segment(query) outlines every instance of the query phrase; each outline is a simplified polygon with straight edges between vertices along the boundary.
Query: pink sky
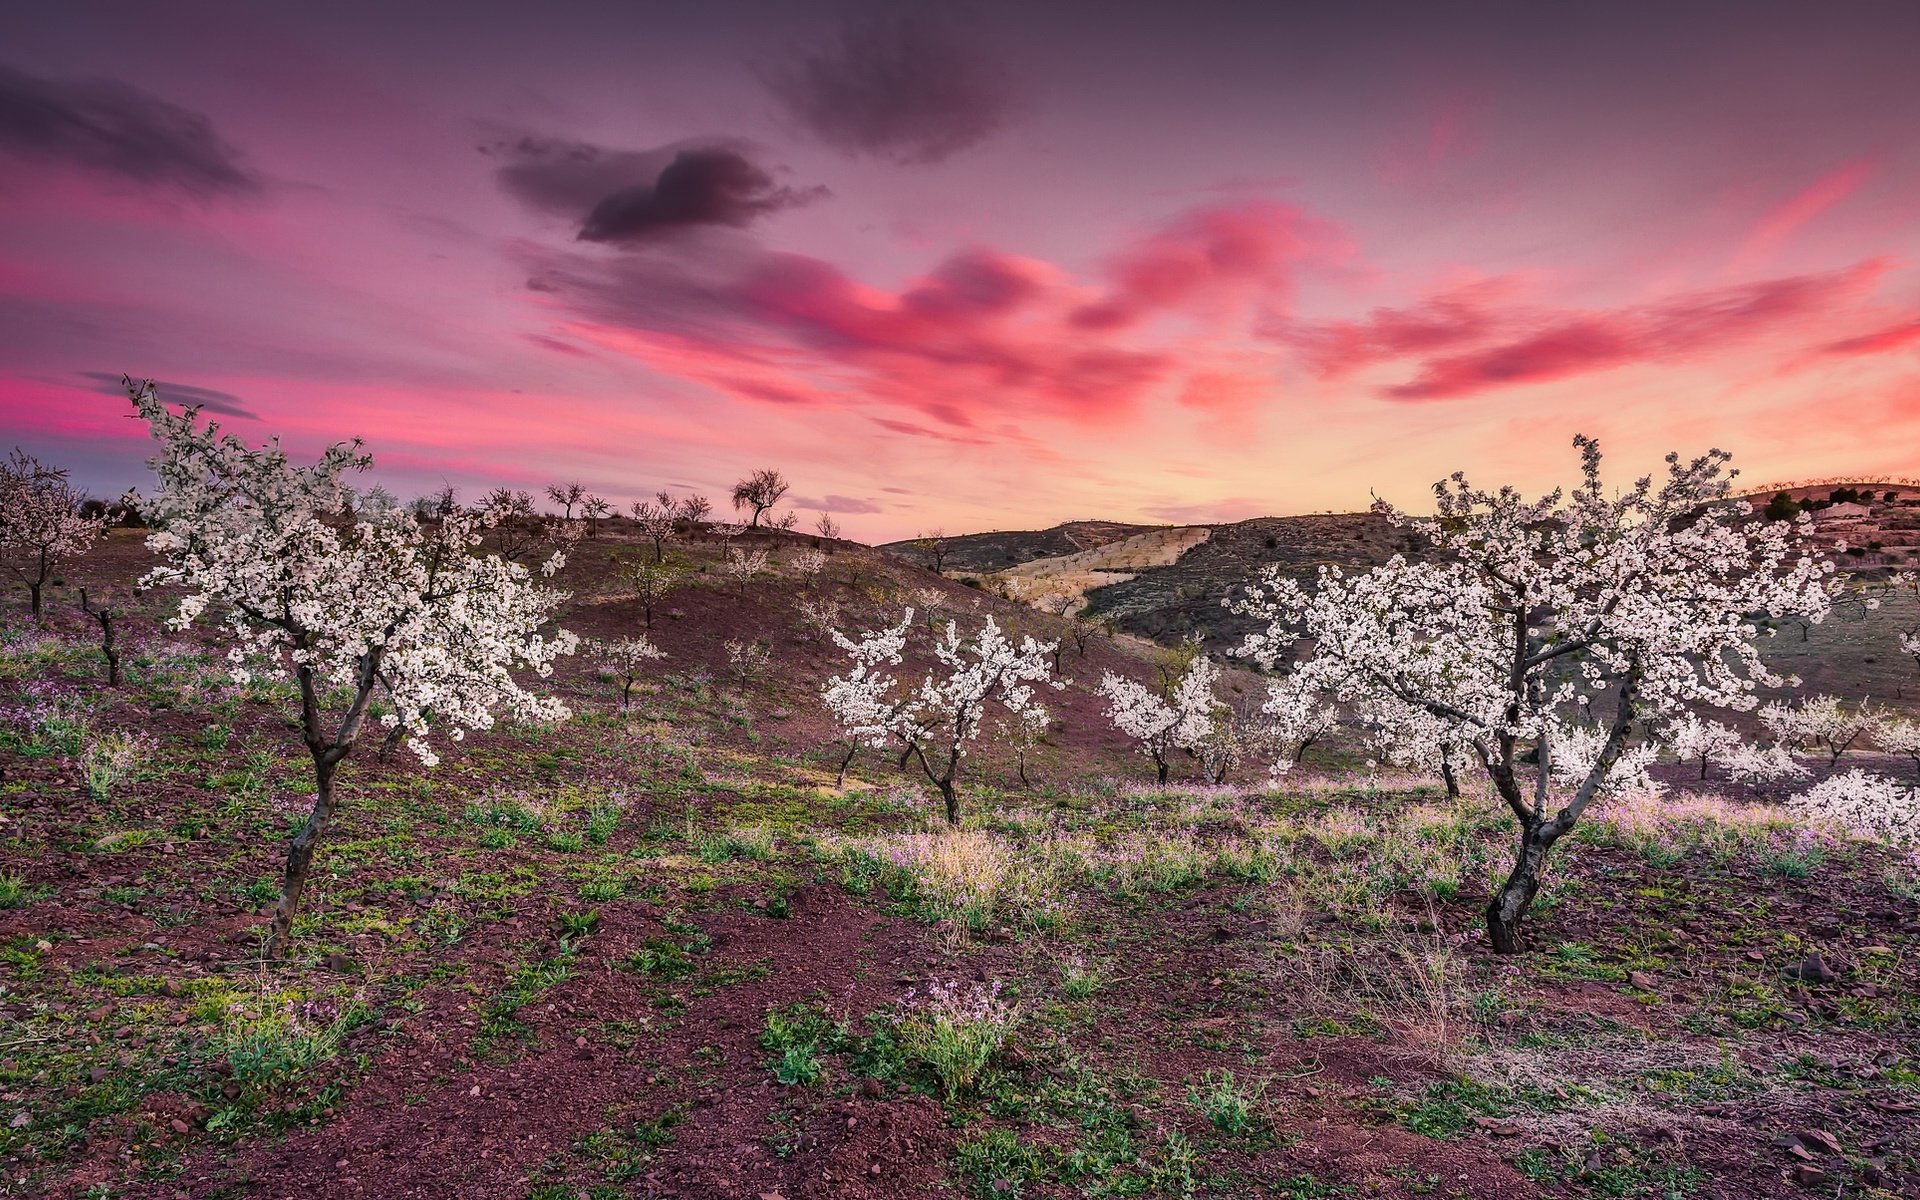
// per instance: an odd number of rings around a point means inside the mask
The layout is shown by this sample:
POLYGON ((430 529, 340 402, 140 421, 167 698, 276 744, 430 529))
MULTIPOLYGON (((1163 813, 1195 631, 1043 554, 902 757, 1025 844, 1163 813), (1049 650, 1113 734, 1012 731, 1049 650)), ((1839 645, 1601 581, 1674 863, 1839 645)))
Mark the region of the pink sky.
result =
POLYGON ((1673 449, 1728 448, 1750 480, 1849 473, 1920 474, 1920 149, 1920 11, 1907 4, 1621 4, 1580 16, 1539 4, 1351 4, 1303 15, 1241 5, 985 4, 876 25, 870 10, 775 4, 613 5, 73 5, 15 20, 0 55, 0 433, 106 493, 143 480, 144 443, 112 381, 147 375, 253 440, 277 433, 302 450, 358 434, 396 493, 578 479, 620 503, 663 487, 719 495, 751 467, 782 467, 804 512, 830 507, 857 538, 1047 525, 1067 518, 1190 521, 1364 506, 1371 492, 1413 505, 1448 472, 1543 490, 1570 477, 1575 432, 1599 435, 1623 483, 1673 449))

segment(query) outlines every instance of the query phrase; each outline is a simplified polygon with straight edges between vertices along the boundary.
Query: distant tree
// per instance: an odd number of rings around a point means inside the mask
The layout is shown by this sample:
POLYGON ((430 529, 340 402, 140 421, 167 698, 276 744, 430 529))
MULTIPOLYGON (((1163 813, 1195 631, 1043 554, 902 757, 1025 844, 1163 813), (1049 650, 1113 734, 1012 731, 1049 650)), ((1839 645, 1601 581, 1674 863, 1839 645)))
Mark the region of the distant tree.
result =
POLYGON ((822 551, 809 548, 800 551, 792 560, 792 565, 806 588, 810 591, 815 587, 820 576, 827 566, 827 557, 822 551))
POLYGON ((592 660, 622 683, 621 708, 629 707, 631 690, 650 662, 664 658, 665 654, 647 636, 639 635, 589 642, 586 648, 592 660))
POLYGON ((760 679, 770 667, 772 662, 772 646, 764 639, 756 639, 750 642, 731 638, 726 644, 729 667, 742 691, 760 679))
POLYGON ((1308 749, 1333 729, 1337 722, 1336 709, 1322 699, 1311 685, 1301 686, 1293 679, 1269 681, 1267 698, 1260 712, 1268 720, 1267 738, 1278 750, 1273 773, 1282 774, 1300 763, 1308 749))
POLYGON ((651 631, 656 606, 681 584, 685 573, 680 567, 661 561, 629 561, 622 566, 622 578, 642 605, 645 627, 651 631))
MULTIPOLYGON (((558 700, 528 692, 513 676, 516 668, 547 676, 556 657, 576 649, 573 634, 541 632, 566 595, 537 583, 527 568, 498 556, 475 554, 492 514, 453 511, 431 526, 397 510, 348 522, 342 475, 372 465, 358 442, 334 445, 311 467, 294 467, 276 441, 256 450, 199 422, 197 409, 175 416, 148 383, 128 385, 130 399, 160 445, 152 464, 161 486, 143 510, 154 531, 147 545, 165 560, 142 584, 179 586, 186 592, 173 625, 184 630, 216 603, 233 649, 233 675, 241 683, 263 669, 291 676, 299 695, 298 726, 312 762, 316 789, 309 817, 288 847, 281 898, 273 921, 269 955, 284 957, 315 849, 336 811, 335 774, 357 743, 377 693, 391 708, 378 722, 407 732, 407 744, 428 767, 439 761, 427 739, 435 726, 449 727, 456 741, 467 731, 490 728, 499 708, 531 719, 564 719, 569 712, 558 700)), ((539 568, 549 578, 564 561, 557 553, 539 568)))
POLYGON ((791 532, 798 524, 798 515, 794 511, 789 510, 774 518, 769 518, 768 527, 781 532, 791 532))
POLYGON ((105 529, 105 516, 86 517, 78 511, 83 497, 73 488, 64 469, 48 467, 16 447, 8 459, 0 463, 0 563, 22 581, 29 589, 32 617, 38 622, 43 614, 43 590, 60 565, 86 553, 105 529))
POLYGON ((680 509, 666 492, 662 491, 651 501, 638 501, 633 503, 630 510, 642 537, 652 542, 654 549, 654 562, 664 561, 664 544, 677 533, 682 519, 680 509))
POLYGON ((685 523, 690 534, 698 532, 698 527, 708 520, 712 512, 712 503, 704 495, 691 494, 678 502, 677 508, 680 519, 685 523))
POLYGON ((1765 518, 1770 521, 1782 521, 1791 520, 1798 516, 1803 510, 1800 503, 1783 490, 1776 492, 1767 505, 1764 511, 1765 518))
POLYGON ((731 494, 734 509, 751 509, 750 527, 758 528, 764 513, 775 506, 789 489, 790 484, 777 469, 763 468, 753 472, 735 484, 731 494))
POLYGON ((1115 727, 1137 743, 1140 751, 1154 762, 1159 784, 1168 782, 1173 751, 1200 753, 1213 728, 1214 715, 1222 706, 1212 690, 1220 672, 1210 659, 1196 655, 1165 698, 1144 685, 1110 672, 1101 679, 1100 692, 1108 701, 1108 715, 1115 727))
POLYGON ((1850 706, 1832 695, 1818 695, 1793 706, 1779 700, 1769 703, 1759 713, 1760 719, 1779 744, 1790 749, 1817 748, 1829 755, 1829 769, 1836 768, 1839 761, 1863 737, 1870 738, 1883 716, 1865 700, 1850 706))
POLYGON ((599 521, 611 515, 613 511, 613 505, 604 498, 590 493, 582 498, 580 502, 583 517, 587 524, 589 536, 597 537, 599 532, 599 521))
POLYGON ((998 738, 1014 752, 1017 773, 1023 787, 1032 787, 1027 770, 1029 758, 1042 741, 1052 722, 1051 712, 1031 698, 1030 684, 1015 685, 1027 694, 1000 716, 997 728, 998 738))
POLYGON ((944 571, 944 561, 947 554, 947 547, 944 531, 940 529, 934 530, 917 535, 912 544, 923 560, 934 572, 944 571))
POLYGON ((483 517, 482 528, 491 534, 496 552, 509 562, 522 562, 542 553, 570 550, 582 530, 579 524, 570 520, 547 517, 540 514, 530 492, 499 487, 489 492, 477 506, 476 512, 483 517))
POLYGON ((590 496, 582 482, 575 481, 570 483, 549 485, 546 489, 546 494, 551 501, 563 507, 563 519, 571 521, 574 515, 573 509, 581 504, 590 496))
POLYGON ((736 546, 728 546, 724 570, 741 587, 743 594, 747 585, 756 577, 767 569, 770 557, 765 550, 745 551, 736 546))
POLYGON ((816 531, 821 538, 829 541, 838 539, 841 534, 841 527, 831 514, 827 512, 820 512, 816 520, 815 527, 816 531))

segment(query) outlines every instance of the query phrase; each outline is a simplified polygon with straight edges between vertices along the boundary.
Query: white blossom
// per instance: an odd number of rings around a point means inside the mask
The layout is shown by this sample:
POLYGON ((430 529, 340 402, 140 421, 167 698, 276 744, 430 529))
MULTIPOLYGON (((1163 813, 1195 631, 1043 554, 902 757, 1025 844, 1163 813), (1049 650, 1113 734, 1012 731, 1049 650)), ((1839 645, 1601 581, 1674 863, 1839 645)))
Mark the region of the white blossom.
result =
POLYGON ((1323 701, 1315 690, 1292 679, 1270 681, 1266 701, 1261 710, 1269 723, 1269 738, 1279 751, 1274 760, 1272 770, 1275 777, 1285 773, 1296 765, 1309 747, 1333 728, 1338 720, 1335 706, 1323 701))
POLYGON ((990 615, 972 638, 962 637, 957 622, 947 624, 930 645, 938 667, 926 673, 917 689, 902 695, 889 668, 900 664, 914 610, 907 607, 898 626, 865 634, 857 641, 834 630, 833 639, 853 661, 848 675, 830 678, 821 695, 851 740, 868 745, 899 744, 942 793, 949 821, 959 820, 955 779, 971 744, 978 738, 990 704, 1015 721, 1036 704, 1033 685, 1061 687, 1051 676, 1048 657, 1054 647, 1026 635, 1017 644, 1007 637, 990 615))
MULTIPOLYGON (((1645 477, 1621 494, 1602 487, 1598 446, 1581 437, 1583 484, 1529 503, 1515 489, 1475 490, 1460 473, 1435 486, 1436 516, 1417 520, 1380 501, 1375 510, 1424 539, 1436 553, 1417 562, 1399 555, 1360 575, 1325 566, 1311 592, 1273 567, 1235 608, 1267 623, 1245 641, 1242 652, 1271 665, 1303 635, 1313 642, 1311 657, 1297 667, 1298 686, 1322 693, 1378 725, 1423 712, 1427 735, 1468 749, 1523 827, 1522 859, 1488 912, 1492 941, 1502 951, 1517 947, 1515 928, 1536 890, 1543 857, 1609 780, 1637 728, 1660 725, 1697 706, 1753 709, 1758 688, 1787 685, 1758 655, 1759 621, 1795 613, 1817 623, 1828 613, 1835 568, 1802 546, 1805 523, 1749 521, 1751 505, 1729 498, 1728 455, 1716 450, 1687 462, 1669 454, 1664 483, 1645 477), (1559 714, 1584 709, 1605 713, 1596 753, 1575 752, 1559 714), (1563 755, 1586 768, 1571 776, 1556 760, 1563 755)), ((1389 745, 1413 735, 1409 727, 1383 731, 1389 745)))
POLYGON ((1099 690, 1108 702, 1108 717, 1117 729, 1138 744, 1138 749, 1155 763, 1160 782, 1166 782, 1170 771, 1169 755, 1177 749, 1199 753, 1212 731, 1215 711, 1222 707, 1212 692, 1220 670, 1205 656, 1196 656, 1165 697, 1137 682, 1111 672, 1104 674, 1099 690))
POLYGON ((1834 822, 1880 840, 1902 847, 1920 846, 1920 792, 1882 776, 1854 768, 1821 781, 1788 802, 1792 806, 1822 820, 1834 822))
POLYGON ((62 564, 88 551, 104 529, 106 519, 80 516, 81 495, 72 487, 65 470, 46 466, 17 447, 5 461, 0 461, 0 564, 17 576, 29 589, 32 615, 38 620, 43 610, 43 588, 62 564))
MULTIPOLYGON (((256 450, 200 421, 195 409, 176 415, 161 402, 151 382, 128 386, 131 400, 159 443, 157 494, 140 505, 152 532, 147 545, 166 561, 142 582, 184 589, 173 627, 182 630, 212 611, 230 640, 230 674, 239 683, 265 668, 292 676, 301 693, 301 724, 318 783, 314 813, 290 849, 289 886, 275 920, 274 953, 283 951, 310 851, 332 815, 332 773, 353 747, 377 694, 392 708, 379 720, 429 766, 438 761, 428 736, 437 727, 458 741, 467 731, 491 728, 501 710, 529 720, 563 720, 569 712, 557 699, 526 690, 514 676, 517 669, 548 676, 555 658, 577 648, 573 634, 540 632, 567 594, 537 583, 525 565, 476 552, 498 513, 448 510, 430 525, 397 508, 348 515, 342 476, 372 464, 357 442, 332 446, 310 467, 294 467, 275 440, 256 450), (337 712, 325 711, 335 696, 346 698, 337 712)), ((565 560, 556 552, 538 570, 550 578, 565 560)))

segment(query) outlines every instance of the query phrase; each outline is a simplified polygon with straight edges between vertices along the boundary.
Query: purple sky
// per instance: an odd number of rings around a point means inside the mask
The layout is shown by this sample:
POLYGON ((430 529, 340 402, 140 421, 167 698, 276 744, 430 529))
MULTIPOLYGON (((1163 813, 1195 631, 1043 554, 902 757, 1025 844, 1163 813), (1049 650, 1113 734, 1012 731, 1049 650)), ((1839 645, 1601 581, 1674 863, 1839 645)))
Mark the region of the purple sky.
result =
POLYGON ((1752 480, 1866 471, 1920 475, 1920 149, 1920 7, 1910 3, 1145 5, 1023 3, 846 8, 796 3, 605 4, 67 4, 13 14, 0 53, 0 443, 24 445, 102 492, 141 481, 145 447, 114 381, 130 371, 256 440, 277 432, 298 449, 363 435, 395 492, 578 479, 621 503, 664 486, 717 494, 753 466, 783 467, 804 509, 832 508, 855 537, 1040 525, 1075 517, 1181 521, 1362 506, 1371 492, 1417 505, 1428 483, 1454 470, 1543 489, 1573 474, 1572 434, 1600 435, 1623 481, 1671 450, 1726 446, 1752 480))

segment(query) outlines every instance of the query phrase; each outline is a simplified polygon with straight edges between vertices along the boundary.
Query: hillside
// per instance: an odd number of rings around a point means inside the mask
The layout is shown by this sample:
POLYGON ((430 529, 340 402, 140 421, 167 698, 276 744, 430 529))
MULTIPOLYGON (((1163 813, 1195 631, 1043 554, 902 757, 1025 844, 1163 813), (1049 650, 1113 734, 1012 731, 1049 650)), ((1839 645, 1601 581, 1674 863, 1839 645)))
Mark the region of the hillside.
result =
MULTIPOLYGON (((560 724, 507 724, 445 746, 437 768, 366 745, 343 768, 341 817, 323 841, 289 962, 264 958, 261 933, 312 784, 282 683, 233 684, 217 634, 163 628, 170 597, 128 589, 152 561, 133 531, 118 531, 62 578, 41 628, 8 591, 0 624, 0 1155, 11 1193, 67 1200, 269 1198, 955 1200, 1121 1196, 1498 1200, 1908 1194, 1920 1159, 1913 1069, 1920 932, 1910 868, 1890 849, 1815 827, 1723 780, 1663 767, 1678 789, 1653 803, 1601 804, 1562 852, 1528 927, 1534 954, 1490 956, 1481 914, 1511 855, 1511 819, 1477 782, 1454 801, 1430 778, 1368 769, 1350 737, 1316 744, 1300 769, 1274 782, 1252 761, 1218 787, 1177 755, 1169 788, 1108 721, 1094 687, 1106 671, 1153 681, 1160 651, 1126 636, 1061 646, 1049 728, 1025 769, 991 739, 965 760, 960 827, 947 828, 924 777, 871 750, 836 784, 840 751, 818 687, 846 662, 819 626, 874 627, 912 603, 923 615, 904 673, 926 666, 928 611, 1054 637, 1067 623, 868 548, 837 542, 817 579, 798 573, 809 538, 764 534, 769 568, 738 580, 712 540, 671 546, 686 578, 651 621, 665 654, 622 706, 618 682, 579 655, 544 682, 573 712, 560 724), (76 584, 125 606, 126 681, 106 688, 94 631, 71 603, 76 584), (757 644, 768 662, 742 671, 729 647, 757 644), (969 1059, 938 1025, 988 1040, 969 1059)), ((1316 517, 1217 526, 1173 562, 1106 589, 1150 613, 1155 579, 1186 580, 1177 614, 1210 615, 1201 590, 1256 561, 1364 563, 1393 547, 1372 517, 1316 517)), ((647 552, 615 521, 582 543, 557 581, 574 594, 561 622, 590 638, 642 632, 648 621, 614 567, 647 552)), ((1796 646, 1810 674, 1830 667, 1819 630, 1796 646)), ((1220 693, 1244 709, 1259 681, 1230 674, 1220 693)))

